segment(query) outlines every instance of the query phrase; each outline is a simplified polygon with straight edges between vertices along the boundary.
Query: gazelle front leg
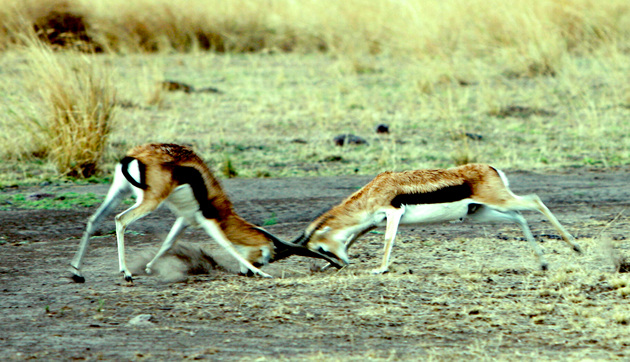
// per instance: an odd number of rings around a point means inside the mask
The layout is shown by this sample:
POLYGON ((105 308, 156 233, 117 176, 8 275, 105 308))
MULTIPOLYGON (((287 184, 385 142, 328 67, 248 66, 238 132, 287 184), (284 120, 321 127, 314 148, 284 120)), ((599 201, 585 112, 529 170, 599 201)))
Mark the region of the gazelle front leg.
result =
POLYGON ((156 260, 166 253, 174 244, 178 235, 188 226, 185 217, 180 217, 176 219, 176 220, 172 228, 163 243, 161 247, 152 260, 146 265, 145 270, 147 274, 152 274, 152 267, 156 260))
POLYGON ((75 283, 85 283, 85 278, 82 276, 81 269, 89 244, 90 237, 92 236, 98 224, 100 224, 104 217, 109 214, 119 205, 123 198, 129 195, 131 191, 123 176, 119 174, 120 170, 118 168, 114 178, 114 183, 110 188, 106 197, 102 205, 97 210, 88 220, 86 228, 80 242, 79 248, 76 253, 70 264, 71 277, 75 283))
POLYGON ((120 271, 124 276, 125 281, 132 282, 133 280, 131 272, 127 268, 125 260, 124 239, 124 233, 127 226, 137 220, 147 215, 151 212, 156 209, 159 203, 145 201, 135 205, 131 208, 116 216, 115 220, 116 222, 117 243, 118 247, 119 265, 120 271))
POLYGON ((255 267, 248 261, 242 257, 227 238, 221 229, 217 221, 213 219, 206 219, 203 215, 201 211, 200 211, 195 214, 198 223, 206 232, 236 259, 250 271, 260 276, 268 278, 272 278, 272 276, 255 267))
POLYGON ((108 206, 105 202, 89 219, 84 233, 80 242, 79 248, 76 253, 70 264, 71 277, 74 282, 79 283, 84 283, 85 279, 81 273, 81 269, 89 244, 89 240, 97 226, 106 214, 109 204, 108 206))
POLYGON ((386 227, 385 238, 384 253, 382 262, 381 267, 376 269, 372 270, 372 274, 382 274, 388 272, 389 261, 390 257, 400 220, 405 210, 403 205, 401 208, 388 210, 386 213, 387 222, 386 227))

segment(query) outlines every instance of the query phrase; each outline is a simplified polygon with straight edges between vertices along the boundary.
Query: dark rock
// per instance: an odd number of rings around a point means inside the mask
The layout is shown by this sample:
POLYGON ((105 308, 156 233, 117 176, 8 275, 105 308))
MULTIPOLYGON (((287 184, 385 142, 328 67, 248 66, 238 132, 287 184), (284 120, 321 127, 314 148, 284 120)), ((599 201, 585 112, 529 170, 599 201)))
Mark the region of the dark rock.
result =
POLYGON ((54 198, 55 196, 54 194, 46 193, 33 193, 26 196, 26 197, 27 200, 31 201, 35 201, 44 199, 49 198, 54 198))
POLYGON ((482 140, 483 138, 483 136, 479 134, 471 133, 467 132, 466 134, 465 132, 465 136, 473 140, 478 141, 482 140))
POLYGON ((389 134, 389 126, 386 124, 380 124, 376 126, 375 130, 377 134, 389 134))
POLYGON ((194 92, 194 87, 188 84, 182 82, 166 80, 161 83, 162 87, 167 91, 182 91, 186 93, 190 93, 194 92))
POLYGON ((368 144, 368 142, 364 139, 358 136, 351 134, 342 134, 333 138, 335 145, 340 146, 348 145, 352 144, 356 145, 363 144, 368 144))

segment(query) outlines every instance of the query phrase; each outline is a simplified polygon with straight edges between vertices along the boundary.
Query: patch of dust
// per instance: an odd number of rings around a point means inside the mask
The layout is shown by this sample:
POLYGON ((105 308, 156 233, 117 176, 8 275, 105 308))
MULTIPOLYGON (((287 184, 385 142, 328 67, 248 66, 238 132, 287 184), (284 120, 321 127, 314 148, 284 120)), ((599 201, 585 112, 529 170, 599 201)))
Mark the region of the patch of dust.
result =
MULTIPOLYGON (((226 268, 220 265, 211 254, 206 246, 184 242, 180 242, 154 263, 151 275, 166 283, 182 282, 187 280, 190 275, 207 274, 216 270, 226 270, 226 268)), ((152 260, 158 249, 152 249, 141 252, 129 262, 130 271, 135 275, 147 275, 145 270, 146 264, 152 260)))

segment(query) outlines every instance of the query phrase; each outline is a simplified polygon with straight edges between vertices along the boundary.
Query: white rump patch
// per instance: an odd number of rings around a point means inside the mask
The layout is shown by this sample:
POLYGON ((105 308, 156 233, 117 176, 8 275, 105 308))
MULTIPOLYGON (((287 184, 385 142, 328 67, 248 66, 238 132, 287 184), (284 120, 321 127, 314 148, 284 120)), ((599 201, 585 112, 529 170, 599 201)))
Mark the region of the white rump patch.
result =
POLYGON ((139 184, 141 184, 141 176, 140 171, 139 164, 138 160, 134 159, 128 164, 128 168, 127 170, 129 174, 134 181, 139 184))

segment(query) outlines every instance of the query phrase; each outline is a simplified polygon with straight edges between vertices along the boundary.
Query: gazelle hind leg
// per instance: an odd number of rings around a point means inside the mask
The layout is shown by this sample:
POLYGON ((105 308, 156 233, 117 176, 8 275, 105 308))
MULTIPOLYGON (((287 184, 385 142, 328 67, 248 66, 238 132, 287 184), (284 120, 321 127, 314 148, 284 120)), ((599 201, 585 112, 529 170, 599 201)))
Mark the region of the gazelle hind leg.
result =
POLYGON ((113 184, 112 184, 104 201, 94 214, 89 217, 86 228, 83 234, 77 251, 70 264, 70 271, 74 282, 81 283, 86 282, 81 272, 81 267, 89 245, 89 240, 93 233, 104 217, 110 214, 120 203, 123 199, 130 195, 131 190, 128 184, 122 175, 115 175, 113 184))
POLYGON ((152 267, 156 260, 166 253, 174 244, 178 235, 188 226, 188 224, 183 216, 176 219, 174 224, 159 250, 151 261, 146 265, 145 270, 146 274, 151 274, 152 267))
POLYGON ((543 271, 548 269, 548 263, 545 258, 542 248, 538 244, 534 238, 525 218, 518 212, 513 212, 514 214, 515 222, 519 225, 523 232, 528 242, 536 254, 537 255, 540 267, 543 271))
POLYGON ((521 196, 513 195, 514 199, 510 200, 508 207, 513 210, 525 210, 538 211, 546 217, 560 234, 563 240, 576 252, 581 253, 581 249, 575 241, 575 238, 565 229, 537 195, 531 194, 532 195, 521 196))
POLYGON ((394 209, 387 212, 387 219, 385 237, 384 253, 382 263, 380 268, 372 270, 372 274, 382 274, 388 271, 389 262, 391 253, 399 224, 401 218, 404 213, 404 207, 399 209, 394 209))
POLYGON ((576 252, 581 253, 582 251, 579 245, 575 242, 575 238, 563 227, 557 219, 551 212, 537 195, 533 194, 534 195, 528 195, 520 198, 527 201, 531 202, 533 207, 547 217, 548 219, 560 234, 564 241, 576 252))
POLYGON ((262 271, 254 266, 248 261, 241 256, 224 234, 216 220, 210 219, 206 219, 201 212, 197 212, 196 217, 198 223, 208 234, 232 256, 236 259, 250 271, 255 274, 268 278, 271 278, 272 276, 262 271))
POLYGON ((508 211, 502 211, 494 209, 490 206, 486 205, 481 205, 480 207, 476 212, 469 216, 471 220, 478 222, 513 222, 519 225, 524 234, 526 239, 536 254, 539 262, 540 268, 543 270, 547 270, 548 264, 546 260, 542 249, 535 240, 525 218, 517 211, 512 210, 508 211))
POLYGON ((133 281, 132 275, 127 268, 125 259, 124 234, 127 226, 139 219, 147 215, 156 209, 159 203, 144 201, 136 204, 122 213, 117 215, 115 219, 116 221, 116 227, 118 251, 119 263, 119 271, 124 274, 124 279, 129 282, 133 281))

